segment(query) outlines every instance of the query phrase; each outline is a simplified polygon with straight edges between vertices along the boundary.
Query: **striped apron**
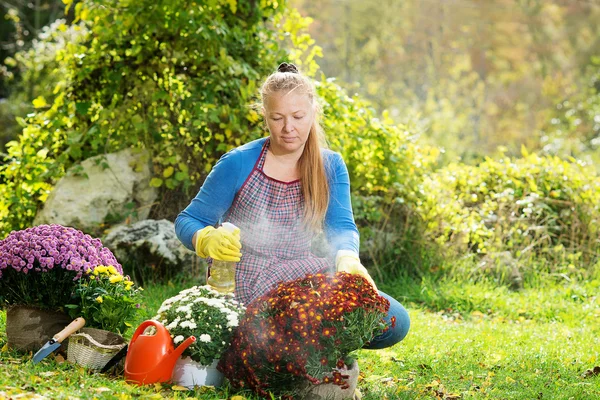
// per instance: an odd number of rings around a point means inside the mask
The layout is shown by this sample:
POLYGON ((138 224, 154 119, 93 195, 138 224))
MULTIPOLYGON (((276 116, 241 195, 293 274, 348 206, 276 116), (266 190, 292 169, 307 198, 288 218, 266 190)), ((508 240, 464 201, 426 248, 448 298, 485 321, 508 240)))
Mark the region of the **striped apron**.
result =
POLYGON ((302 223, 304 204, 300 180, 289 182, 283 182, 269 177, 262 171, 270 141, 268 138, 251 173, 237 194, 224 219, 238 226, 241 230, 242 256, 236 267, 236 286, 235 291, 236 299, 247 305, 252 301, 264 294, 281 282, 301 278, 307 274, 333 270, 333 260, 316 257, 311 251, 311 242, 314 234, 304 228, 302 223))

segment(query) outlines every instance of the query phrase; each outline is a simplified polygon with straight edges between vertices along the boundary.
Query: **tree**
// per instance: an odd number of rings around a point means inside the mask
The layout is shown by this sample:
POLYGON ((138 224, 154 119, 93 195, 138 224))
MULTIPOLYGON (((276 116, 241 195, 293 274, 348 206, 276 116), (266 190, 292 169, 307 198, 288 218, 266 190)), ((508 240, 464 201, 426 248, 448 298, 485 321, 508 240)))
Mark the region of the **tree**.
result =
POLYGON ((271 71, 284 54, 275 41, 273 31, 267 26, 269 18, 282 11, 277 2, 263 1, 259 3, 213 0, 200 3, 181 0, 150 1, 92 0, 75 4, 75 22, 84 21, 89 32, 78 41, 69 43, 55 54, 56 63, 63 69, 54 90, 35 100, 36 113, 21 121, 23 131, 18 140, 8 144, 8 163, 0 168, 0 230, 18 229, 28 225, 55 182, 71 167, 88 157, 129 147, 142 147, 151 152, 155 175, 152 184, 165 190, 186 190, 195 185, 223 152, 261 134, 258 114, 247 105, 255 94, 258 80, 271 71))

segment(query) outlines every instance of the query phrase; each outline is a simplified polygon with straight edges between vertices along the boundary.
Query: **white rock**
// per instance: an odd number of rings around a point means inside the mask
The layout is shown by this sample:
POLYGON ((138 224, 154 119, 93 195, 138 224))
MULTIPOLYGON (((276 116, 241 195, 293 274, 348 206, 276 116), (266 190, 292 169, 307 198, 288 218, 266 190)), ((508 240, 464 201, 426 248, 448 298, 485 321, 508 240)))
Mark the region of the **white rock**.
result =
POLYGON ((126 149, 119 152, 90 158, 82 162, 80 166, 72 169, 59 181, 49 196, 43 208, 35 218, 34 224, 59 224, 73 227, 86 231, 92 231, 98 228, 99 224, 104 222, 109 214, 133 217, 133 221, 146 219, 149 214, 150 209, 157 196, 157 189, 149 186, 151 176, 148 153, 131 149, 126 149), (133 210, 127 208, 132 202, 135 206, 133 210), (137 217, 131 215, 132 211, 136 211, 137 217))

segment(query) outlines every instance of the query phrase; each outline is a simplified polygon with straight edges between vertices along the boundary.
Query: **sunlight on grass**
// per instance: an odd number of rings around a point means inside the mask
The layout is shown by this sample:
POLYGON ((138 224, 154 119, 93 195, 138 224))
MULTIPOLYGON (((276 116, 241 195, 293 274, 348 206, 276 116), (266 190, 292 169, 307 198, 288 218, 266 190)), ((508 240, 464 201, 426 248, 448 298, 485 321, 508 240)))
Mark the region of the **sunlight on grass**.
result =
POLYGON ((564 398, 594 398, 600 395, 600 378, 583 378, 584 372, 598 364, 600 353, 599 325, 574 328, 557 323, 542 323, 531 320, 511 321, 477 314, 468 321, 455 314, 433 313, 416 310, 411 313, 413 328, 404 342, 391 349, 372 352, 360 351, 365 381, 373 383, 365 388, 370 398, 415 398, 455 394, 470 398, 538 398, 539 392, 551 399, 559 391, 564 398), (383 376, 375 386, 372 376, 383 376))
MULTIPOLYGON (((429 283, 425 282, 403 293, 420 293, 420 298, 411 294, 402 300, 411 313, 412 327, 405 341, 390 349, 358 352, 361 371, 359 386, 365 400, 386 399, 491 399, 500 398, 587 399, 600 397, 600 377, 585 372, 600 364, 600 326, 597 322, 600 311, 599 299, 589 284, 547 287, 543 290, 530 288, 517 292, 475 284, 429 283)), ((232 396, 227 388, 218 389, 206 388, 189 391, 172 390, 172 385, 153 385, 142 387, 127 384, 119 377, 93 373, 83 368, 50 358, 35 366, 30 363, 31 355, 17 354, 4 348, 0 354, 0 399, 25 393, 42 395, 48 398, 64 398, 71 396, 82 398, 161 398, 184 399, 192 396, 202 399, 223 399, 232 396)), ((146 288, 146 307, 140 321, 152 317, 162 301, 189 285, 180 282, 146 288)), ((5 312, 0 312, 0 348, 5 344, 5 312)), ((257 399, 249 393, 240 393, 248 399, 257 399)))

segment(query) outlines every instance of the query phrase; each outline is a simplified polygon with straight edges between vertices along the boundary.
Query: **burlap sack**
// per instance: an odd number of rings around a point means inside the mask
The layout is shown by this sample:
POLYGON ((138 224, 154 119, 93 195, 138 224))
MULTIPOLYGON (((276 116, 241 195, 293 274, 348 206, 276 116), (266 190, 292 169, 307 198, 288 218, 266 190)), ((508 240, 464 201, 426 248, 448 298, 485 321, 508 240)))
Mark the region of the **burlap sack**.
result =
MULTIPOLYGON (((45 310, 30 306, 12 306, 7 310, 6 321, 7 344, 9 348, 20 351, 28 352, 29 351, 37 352, 43 345, 57 333, 66 327, 73 320, 68 315, 63 313, 45 310)), ((60 352, 66 354, 69 339, 65 339, 59 349, 60 352)))
POLYGON ((300 396, 303 400, 343 400, 354 399, 356 389, 359 375, 359 368, 356 359, 350 368, 351 369, 340 371, 345 375, 349 375, 348 382, 349 386, 347 389, 343 389, 339 386, 331 383, 315 385, 309 384, 302 388, 300 396))

